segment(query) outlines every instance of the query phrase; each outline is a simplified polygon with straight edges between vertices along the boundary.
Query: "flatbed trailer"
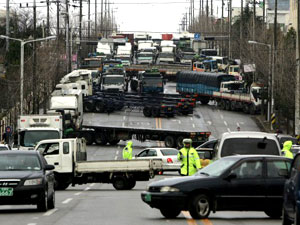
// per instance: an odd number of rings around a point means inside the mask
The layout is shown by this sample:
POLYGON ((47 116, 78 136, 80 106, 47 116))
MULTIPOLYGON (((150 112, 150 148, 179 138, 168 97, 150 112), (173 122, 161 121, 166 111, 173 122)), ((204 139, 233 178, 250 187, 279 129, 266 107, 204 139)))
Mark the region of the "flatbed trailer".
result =
POLYGON ((84 112, 100 112, 98 113, 108 112, 109 113, 126 108, 133 109, 139 109, 143 111, 144 116, 149 117, 159 117, 163 115, 168 117, 172 117, 176 114, 177 115, 185 115, 192 114, 196 99, 191 96, 182 96, 178 94, 149 94, 127 93, 119 93, 101 92, 97 92, 95 95, 86 97, 84 100, 84 112))
POLYGON ((207 141, 211 133, 207 128, 205 123, 199 115, 188 116, 176 118, 151 118, 143 117, 138 113, 127 111, 129 112, 122 112, 111 114, 84 113, 84 118, 82 128, 80 131, 75 131, 68 136, 68 138, 77 137, 84 137, 86 140, 88 145, 95 143, 98 145, 107 145, 105 144, 116 145, 121 140, 125 141, 135 139, 143 142, 146 141, 162 141, 166 147, 175 147, 182 148, 182 140, 185 138, 191 138, 195 147, 207 141))

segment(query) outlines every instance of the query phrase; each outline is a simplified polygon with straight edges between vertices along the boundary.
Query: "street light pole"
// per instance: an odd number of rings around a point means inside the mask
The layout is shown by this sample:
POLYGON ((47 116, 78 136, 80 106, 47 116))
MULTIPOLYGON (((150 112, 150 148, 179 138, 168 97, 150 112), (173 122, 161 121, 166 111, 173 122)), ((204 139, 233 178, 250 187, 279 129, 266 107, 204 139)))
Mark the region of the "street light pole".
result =
POLYGON ((0 34, 0 38, 4 39, 8 39, 12 40, 19 41, 21 45, 20 56, 21 54, 20 71, 20 113, 22 116, 23 112, 23 94, 24 76, 24 48, 25 44, 33 42, 42 41, 53 39, 57 38, 55 37, 57 36, 49 36, 45 38, 41 38, 32 40, 25 41, 21 39, 12 38, 7 36, 1 35, 0 34))
POLYGON ((270 122, 270 129, 272 130, 271 114, 273 113, 273 87, 274 83, 273 78, 273 72, 274 64, 272 64, 272 46, 271 44, 267 44, 255 41, 253 41, 249 40, 248 43, 250 44, 254 44, 266 46, 269 48, 269 67, 268 84, 268 95, 270 99, 268 102, 268 110, 267 121, 270 122))

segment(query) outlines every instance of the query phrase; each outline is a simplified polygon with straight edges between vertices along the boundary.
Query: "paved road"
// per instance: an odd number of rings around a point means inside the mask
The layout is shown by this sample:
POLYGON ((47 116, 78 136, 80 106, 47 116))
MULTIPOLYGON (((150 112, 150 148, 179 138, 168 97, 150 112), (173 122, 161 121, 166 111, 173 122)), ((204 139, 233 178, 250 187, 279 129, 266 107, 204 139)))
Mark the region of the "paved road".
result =
MULTIPOLYGON (((1 224, 10 225, 66 225, 70 224, 75 225, 81 225, 85 224, 94 225, 114 225, 118 224, 131 225, 153 225, 168 224, 181 225, 185 224, 192 225, 198 224, 205 225, 229 225, 233 224, 240 225, 249 225, 266 224, 279 225, 282 221, 270 219, 262 212, 219 212, 211 215, 208 220, 192 220, 188 212, 182 212, 178 218, 173 220, 165 220, 157 209, 152 209, 142 202, 140 195, 149 182, 138 182, 135 188, 130 191, 115 191, 111 184, 97 184, 79 185, 75 187, 69 187, 66 191, 56 191, 56 208, 45 213, 36 212, 35 206, 0 206, 0 218, 1 224)), ((199 121, 203 120, 208 128, 212 133, 212 138, 217 138, 224 132, 231 131, 235 131, 237 126, 240 126, 242 130, 258 131, 258 128, 249 115, 218 110, 211 102, 211 105, 204 106, 200 105, 196 108, 195 115, 199 121)), ((118 146, 99 146, 93 145, 88 147, 88 160, 111 159, 121 159, 124 142, 120 142, 118 146)), ((163 143, 151 141, 142 143, 134 140, 134 149, 133 154, 138 153, 142 148, 153 146, 163 146, 163 143)), ((178 117, 170 119, 172 123, 177 126, 188 121, 191 125, 191 117, 178 117)), ((160 176, 156 176, 154 180, 169 178, 179 175, 171 172, 160 176)), ((149 119, 141 116, 141 113, 133 112, 134 117, 129 119, 145 121, 149 119)), ((151 124, 157 125, 157 120, 151 117, 151 124)), ((196 127, 198 120, 194 121, 196 127)), ((164 126, 164 120, 162 120, 162 126, 164 126)))

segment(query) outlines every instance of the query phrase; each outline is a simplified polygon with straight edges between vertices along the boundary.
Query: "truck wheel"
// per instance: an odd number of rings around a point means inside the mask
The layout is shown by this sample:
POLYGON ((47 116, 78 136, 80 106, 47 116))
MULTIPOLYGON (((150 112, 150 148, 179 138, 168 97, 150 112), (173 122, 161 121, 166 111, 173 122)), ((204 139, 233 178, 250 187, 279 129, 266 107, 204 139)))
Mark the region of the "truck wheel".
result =
POLYGON ((179 136, 176 140, 177 149, 178 148, 183 148, 183 139, 185 139, 181 136, 179 136))
POLYGON ((128 186, 127 179, 125 177, 121 176, 116 176, 113 180, 112 185, 113 183, 113 187, 117 190, 125 190, 128 186))
POLYGON ((85 102, 84 105, 84 111, 87 112, 93 112, 94 110, 94 104, 91 102, 85 102))
POLYGON ((109 144, 113 146, 118 144, 120 141, 120 139, 115 139, 107 141, 109 142, 109 144))
POLYGON ((225 105, 226 103, 226 110, 229 111, 231 110, 231 105, 230 101, 226 101, 225 105))
POLYGON ((86 133, 81 134, 81 137, 85 139, 87 145, 92 145, 93 143, 93 137, 91 133, 86 132, 86 133))
POLYGON ((231 110, 234 111, 236 110, 235 104, 236 104, 233 100, 230 104, 231 110))
POLYGON ((255 107, 252 103, 249 108, 250 108, 249 111, 251 115, 253 115, 257 112, 256 111, 255 107))
POLYGON ((156 107, 153 107, 152 109, 152 113, 153 117, 160 117, 160 109, 156 107))
POLYGON ((165 144, 166 147, 173 148, 175 145, 175 141, 173 137, 171 136, 166 136, 164 140, 165 144))
POLYGON ((137 91, 138 84, 137 81, 131 80, 130 82, 130 86, 131 90, 136 91, 137 91))
POLYGON ((103 113, 105 108, 104 109, 104 105, 103 102, 96 102, 95 107, 95 111, 101 113, 103 113))
POLYGON ((207 105, 209 102, 210 101, 209 98, 201 98, 200 101, 202 105, 207 105))
POLYGON ((95 136, 95 143, 98 145, 106 145, 107 144, 107 140, 105 136, 101 133, 96 133, 95 136))
POLYGON ((132 179, 129 179, 128 182, 127 186, 127 190, 130 190, 134 188, 136 184, 136 181, 132 179))
POLYGON ((249 113, 249 108, 248 104, 245 103, 243 106, 243 112, 247 114, 249 113))
POLYGON ((152 113, 152 111, 150 107, 144 107, 143 112, 144 116, 147 117, 151 117, 152 113))

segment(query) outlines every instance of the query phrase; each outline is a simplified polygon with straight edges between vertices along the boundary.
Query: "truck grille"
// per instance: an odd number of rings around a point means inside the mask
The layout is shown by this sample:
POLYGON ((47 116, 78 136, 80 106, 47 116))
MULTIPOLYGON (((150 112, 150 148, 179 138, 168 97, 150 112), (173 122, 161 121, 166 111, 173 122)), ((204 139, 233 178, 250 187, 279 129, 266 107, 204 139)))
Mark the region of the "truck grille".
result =
POLYGON ((17 187, 20 181, 19 179, 0 179, 0 187, 17 187))

